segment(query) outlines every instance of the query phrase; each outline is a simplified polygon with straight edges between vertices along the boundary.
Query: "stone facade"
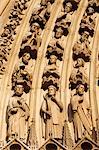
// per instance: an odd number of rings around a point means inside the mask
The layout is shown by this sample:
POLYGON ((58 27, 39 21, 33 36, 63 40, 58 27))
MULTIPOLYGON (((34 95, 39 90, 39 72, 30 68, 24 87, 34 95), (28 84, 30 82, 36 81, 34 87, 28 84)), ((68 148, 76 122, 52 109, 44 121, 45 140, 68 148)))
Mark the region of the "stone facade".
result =
POLYGON ((99 150, 99 104, 98 100, 99 90, 99 41, 98 43, 99 35, 99 0, 4 0, 0 0, 0 99, 0 149, 3 150, 99 150))

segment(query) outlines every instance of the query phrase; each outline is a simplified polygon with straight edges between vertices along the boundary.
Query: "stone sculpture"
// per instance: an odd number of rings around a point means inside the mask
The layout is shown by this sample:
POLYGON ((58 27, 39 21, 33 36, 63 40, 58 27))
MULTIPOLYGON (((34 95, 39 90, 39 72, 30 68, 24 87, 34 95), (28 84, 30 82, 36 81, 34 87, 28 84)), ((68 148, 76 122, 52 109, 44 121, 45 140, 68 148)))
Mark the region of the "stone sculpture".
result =
POLYGON ((50 137, 57 138, 62 138, 62 124, 59 122, 62 122, 58 120, 60 120, 63 109, 62 103, 56 99, 56 90, 57 90, 55 86, 54 85, 50 85, 48 88, 48 92, 44 97, 44 99, 41 107, 40 114, 42 119, 42 123, 43 137, 46 139, 50 137))
POLYGON ((24 65, 20 66, 18 67, 20 68, 17 67, 16 66, 12 75, 12 89, 15 89, 16 85, 21 84, 22 84, 24 88, 24 92, 27 93, 28 93, 31 88, 31 75, 26 71, 28 70, 26 70, 24 65))
POLYGON ((76 94, 73 95, 71 99, 71 103, 73 114, 73 120, 74 130, 75 142, 79 142, 77 141, 80 140, 83 136, 84 133, 91 136, 92 127, 92 123, 91 122, 90 117, 88 117, 88 111, 90 110, 85 99, 84 100, 84 96, 85 88, 83 84, 79 84, 76 88, 76 94))
POLYGON ((70 82, 70 87, 72 90, 76 88, 77 85, 81 83, 85 85, 83 86, 87 87, 85 88, 87 91, 88 87, 88 78, 84 68, 84 64, 85 64, 84 60, 82 58, 78 58, 71 73, 69 80, 70 82))
POLYGON ((21 85, 16 85, 14 92, 14 95, 13 96, 9 101, 7 108, 6 115, 7 131, 7 139, 10 140, 15 137, 16 137, 20 139, 25 142, 27 137, 27 124, 29 117, 29 108, 24 99, 24 98, 21 97, 23 93, 24 89, 25 88, 21 85))

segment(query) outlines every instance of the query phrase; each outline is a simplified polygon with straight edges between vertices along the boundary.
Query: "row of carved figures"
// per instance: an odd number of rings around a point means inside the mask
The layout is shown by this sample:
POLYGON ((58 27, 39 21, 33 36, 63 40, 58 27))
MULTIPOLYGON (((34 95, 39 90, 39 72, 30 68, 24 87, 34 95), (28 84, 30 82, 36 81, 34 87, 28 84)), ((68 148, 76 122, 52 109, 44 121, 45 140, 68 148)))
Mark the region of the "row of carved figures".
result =
POLYGON ((72 57, 73 59, 73 69, 72 71, 69 79, 70 83, 70 87, 72 95, 70 103, 73 116, 74 135, 75 141, 76 142, 78 142, 82 137, 87 135, 96 140, 96 133, 95 129, 92 125, 92 118, 91 114, 90 101, 88 105, 88 101, 85 97, 85 92, 87 92, 89 88, 89 81, 86 68, 85 67, 91 60, 91 55, 90 44, 94 35, 96 20, 96 12, 97 14, 96 8, 95 10, 97 4, 91 1, 89 1, 89 3, 85 13, 82 18, 79 30, 79 40, 74 44, 72 57), (92 136, 95 135, 94 137, 92 136))
MULTIPOLYGON (((28 139, 30 139, 28 134, 29 128, 29 121, 30 113, 29 107, 26 102, 23 95, 29 93, 31 88, 32 82, 32 77, 31 73, 33 72, 33 66, 37 57, 37 53, 38 49, 42 43, 42 35, 48 21, 54 1, 52 0, 42 0, 38 7, 34 10, 29 22, 30 24, 29 30, 23 39, 22 42, 19 54, 19 61, 16 65, 14 71, 12 75, 12 87, 13 95, 10 99, 8 104, 6 116, 7 130, 7 141, 11 140, 14 137, 20 138, 23 142, 28 143, 28 139)), ((44 99, 41 106, 40 113, 41 118, 42 122, 42 136, 45 140, 46 138, 51 137, 58 139, 62 139, 63 123, 63 104, 57 98, 57 92, 59 89, 60 79, 59 68, 57 65, 57 61, 61 62, 63 59, 64 47, 62 44, 63 39, 69 34, 69 30, 71 23, 71 17, 78 7, 79 1, 73 1, 69 0, 64 2, 62 7, 61 12, 55 23, 55 26, 53 30, 54 36, 51 40, 47 48, 46 59, 48 63, 44 70, 42 78, 42 88, 45 92, 44 99)), ((91 52, 89 46, 90 43, 89 38, 93 39, 95 24, 95 13, 96 3, 92 4, 89 0, 89 4, 81 22, 79 32, 80 38, 73 48, 73 55, 74 67, 70 77, 70 83, 69 88, 75 92, 71 99, 71 104, 72 108, 74 129, 75 141, 76 143, 82 136, 82 134, 87 134, 91 136, 92 130, 92 126, 90 114, 90 107, 85 108, 83 104, 85 100, 84 99, 84 94, 88 89, 88 79, 84 67, 84 65, 90 61, 91 52), (85 130, 86 131, 82 132, 82 125, 85 130)))
MULTIPOLYGON (((17 138, 30 145, 33 144, 30 142, 34 140, 31 139, 31 133, 33 133, 32 129, 33 127, 33 121, 29 126, 30 111, 25 99, 24 100, 24 95, 25 95, 31 92, 30 91, 32 83, 32 79, 33 67, 37 58, 37 52, 40 46, 42 41, 41 40, 43 31, 48 20, 50 16, 50 10, 54 2, 53 0, 50 1, 49 0, 47 4, 44 0, 42 0, 40 4, 38 6, 33 12, 31 17, 29 23, 30 24, 29 29, 25 36, 23 37, 19 54, 19 60, 17 64, 15 66, 12 76, 12 87, 13 95, 9 101, 7 109, 6 117, 7 129, 7 141, 8 141, 16 137, 17 138)), ((34 143, 35 145, 35 140, 34 143)))
POLYGON ((44 70, 44 72, 42 78, 42 89, 47 93, 44 95, 44 99, 41 106, 40 113, 42 125, 41 124, 42 130, 42 136, 44 139, 48 139, 49 137, 54 138, 61 141, 62 143, 63 134, 64 120, 63 111, 64 113, 64 108, 62 102, 57 98, 57 94, 59 90, 60 83, 60 79, 59 66, 56 64, 60 64, 63 60, 63 56, 65 45, 64 47, 64 42, 69 33, 70 26, 72 22, 72 17, 75 11, 77 10, 79 2, 75 1, 63 1, 63 4, 55 23, 55 25, 53 31, 53 35, 54 35, 51 39, 48 45, 46 55, 47 61, 48 63, 44 70))
POLYGON ((9 54, 10 56, 11 47, 15 38, 17 32, 17 28, 20 24, 27 8, 28 8, 28 2, 31 0, 18 0, 20 1, 15 1, 15 3, 12 9, 11 9, 7 23, 4 27, 4 28, 0 37, 0 73, 1 75, 4 74, 5 68, 6 68, 6 64, 8 60, 9 54))
MULTIPOLYGON (((45 25, 48 20, 49 19, 44 20, 44 16, 48 15, 49 13, 49 15, 51 14, 46 11, 50 10, 46 7, 52 6, 50 5, 54 3, 52 1, 47 4, 43 0, 40 4, 40 7, 34 11, 32 16, 30 20, 30 30, 27 35, 23 38, 20 51, 19 54, 19 62, 16 66, 12 75, 12 89, 14 92, 13 96, 12 97, 9 102, 7 109, 7 115, 6 119, 7 125, 7 139, 8 141, 15 136, 21 139, 26 142, 27 140, 28 123, 29 115, 29 108, 25 101, 23 97, 22 97, 24 92, 27 93, 30 91, 31 85, 31 79, 32 77, 28 71, 28 66, 31 59, 33 59, 32 60, 37 58, 37 50, 39 47, 41 43, 41 35, 45 25), (41 15, 41 11, 43 15, 42 17, 41 15), (41 23, 42 21, 42 25, 41 23), (26 129, 27 127, 27 131, 26 129)), ((60 61, 62 60, 63 50, 63 49, 59 43, 55 41, 57 43, 56 44, 53 48, 50 44, 48 47, 49 50, 48 51, 46 57, 49 58, 50 58, 48 68, 46 68, 45 75, 44 73, 43 77, 47 75, 50 76, 50 74, 54 75, 56 80, 57 77, 59 80, 59 75, 55 72, 53 72, 57 70, 56 62, 58 57, 60 61)), ((55 100, 56 90, 58 89, 58 80, 56 84, 53 85, 57 85, 57 89, 55 86, 51 85, 47 85, 47 88, 49 88, 48 93, 44 99, 46 99, 50 96, 52 100, 52 95, 53 95, 54 102, 55 100), (52 94, 51 93, 52 90, 52 94)), ((72 11, 73 3, 72 5, 69 1, 64 8, 64 10, 65 14, 67 10, 67 14, 68 13, 72 11)), ((60 30, 58 30, 54 29, 55 33, 55 38, 58 39, 62 37, 63 32, 62 30, 62 34, 60 30), (59 35, 60 33, 60 37, 59 35)), ((56 99, 57 105, 60 109, 61 113, 63 108, 61 104, 57 102, 57 100, 56 99)), ((50 130, 48 134, 46 131, 46 135, 45 137, 46 139, 50 133, 51 135, 52 134, 52 130, 51 133, 50 132, 50 130)), ((45 85, 43 85, 42 84, 43 90, 45 86, 45 90, 46 89, 45 85)), ((62 22, 59 21, 61 25, 62 22)), ((63 29, 63 27, 60 28, 63 29)), ((44 82, 46 82, 45 79, 44 82)), ((56 25, 58 22, 57 20, 57 22, 56 25)), ((51 120, 50 123, 51 125, 51 120)))
MULTIPOLYGON (((93 132, 96 133, 94 129, 95 128, 92 128, 91 116, 91 112, 90 107, 86 104, 87 102, 84 97, 84 93, 88 91, 89 83, 88 78, 86 72, 84 68, 85 64, 91 60, 90 57, 91 56, 90 45, 89 47, 92 38, 94 34, 96 13, 96 3, 91 3, 93 2, 89 1, 89 4, 84 15, 82 20, 81 21, 79 32, 80 37, 77 43, 76 42, 73 48, 73 54, 74 68, 72 72, 69 81, 70 79, 70 89, 74 92, 71 98, 70 103, 71 107, 71 111, 73 119, 74 131, 74 136, 75 142, 78 142, 83 136, 88 135, 91 137, 93 132)), ((59 54, 59 47, 60 47, 63 52, 64 49, 61 45, 59 46, 59 42, 57 39, 61 40, 61 36, 59 35, 63 35, 63 33, 61 34, 55 34, 60 36, 58 36, 53 37, 51 42, 56 42, 57 48, 52 48, 49 44, 46 57, 49 58, 48 66, 45 69, 45 71, 43 75, 43 84, 42 88, 45 90, 48 90, 48 93, 44 96, 44 100, 42 104, 41 111, 41 116, 43 119, 44 124, 45 122, 45 139, 49 137, 61 138, 62 132, 62 128, 59 126, 63 127, 61 121, 57 120, 61 118, 59 114, 61 114, 63 110, 62 104, 55 98, 56 96, 56 91, 58 90, 59 86, 59 79, 60 77, 58 72, 58 68, 56 64, 57 63, 57 59, 62 60, 58 57, 63 55, 61 51, 60 55, 59 54), (61 129, 61 135, 60 133, 60 129, 61 129), (49 57, 47 57, 48 55, 49 54, 49 57), (50 55, 49 52, 49 50, 50 51, 50 55), (52 93, 50 92, 53 91, 52 93)))

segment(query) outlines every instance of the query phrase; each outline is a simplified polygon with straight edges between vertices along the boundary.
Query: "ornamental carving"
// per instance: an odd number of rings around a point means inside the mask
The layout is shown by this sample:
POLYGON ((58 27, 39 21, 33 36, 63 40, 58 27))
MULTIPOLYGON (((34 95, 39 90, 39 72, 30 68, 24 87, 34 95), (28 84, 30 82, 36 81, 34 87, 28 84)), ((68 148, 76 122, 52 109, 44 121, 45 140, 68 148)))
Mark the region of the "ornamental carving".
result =
POLYGON ((86 136, 86 135, 92 138, 94 138, 95 141, 96 139, 97 134, 95 130, 95 129, 92 124, 92 112, 90 108, 90 100, 88 101, 85 95, 85 92, 87 92, 89 87, 89 81, 87 71, 85 66, 91 61, 91 57, 92 51, 91 53, 90 45, 92 38, 94 35, 95 28, 96 22, 96 13, 95 13, 97 10, 96 3, 89 1, 89 4, 83 17, 80 24, 79 33, 79 39, 74 45, 72 50, 73 50, 72 56, 73 60, 73 68, 69 79, 70 85, 69 83, 69 88, 72 90, 77 90, 73 93, 71 93, 72 97, 71 95, 70 105, 68 106, 69 110, 69 115, 72 115, 73 118, 72 118, 74 130, 74 135, 75 143, 76 143, 83 138, 82 137, 86 136), (70 109, 71 111, 71 113, 70 113, 70 109))
POLYGON ((30 0, 22 0, 18 1, 20 2, 16 1, 13 9, 11 9, 9 16, 8 22, 7 23, 4 27, 4 29, 1 35, 0 40, 0 48, 1 54, 2 52, 4 56, 5 54, 6 60, 2 55, 0 61, 1 62, 0 69, 0 74, 4 74, 5 68, 6 70, 6 64, 8 60, 9 55, 11 50, 11 45, 12 45, 15 38, 15 36, 17 32, 17 28, 20 24, 21 22, 26 9, 27 9, 27 2, 30 0))
POLYGON ((98 43, 99 33, 98 34, 99 26, 99 4, 98 0, 23 0, 4 0, 0 6, 0 27, 1 31, 0 38, 0 98, 1 96, 0 105, 0 150, 13 150, 15 149, 20 150, 87 150, 99 149, 99 104, 98 100, 99 80, 99 47, 98 43))

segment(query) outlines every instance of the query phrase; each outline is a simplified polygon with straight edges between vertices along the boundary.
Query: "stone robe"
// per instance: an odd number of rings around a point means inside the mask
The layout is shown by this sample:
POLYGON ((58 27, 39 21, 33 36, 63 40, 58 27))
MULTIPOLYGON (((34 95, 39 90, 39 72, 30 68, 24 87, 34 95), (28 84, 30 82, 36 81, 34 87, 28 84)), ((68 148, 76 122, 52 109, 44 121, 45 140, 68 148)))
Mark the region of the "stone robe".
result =
POLYGON ((77 141, 82 138, 82 136, 84 132, 83 128, 84 130, 85 128, 86 133, 90 135, 91 135, 92 125, 90 118, 88 114, 88 110, 87 110, 88 108, 84 101, 84 97, 83 96, 75 95, 71 98, 71 102, 73 114, 73 119, 74 129, 75 137, 75 141, 77 141))
POLYGON ((44 99, 44 100, 41 107, 41 111, 42 123, 42 127, 43 133, 42 133, 44 138, 46 139, 50 137, 57 138, 62 138, 62 112, 60 112, 60 110, 56 103, 51 100, 51 97, 46 98, 48 99, 44 99), (47 111, 49 112, 51 116, 47 115, 46 112, 47 111))
POLYGON ((12 99, 10 99, 7 109, 6 121, 7 123, 7 133, 9 138, 13 137, 11 136, 16 136, 20 139, 25 140, 27 135, 27 122, 29 118, 29 109, 23 98, 15 96, 16 97, 12 97, 12 99))

